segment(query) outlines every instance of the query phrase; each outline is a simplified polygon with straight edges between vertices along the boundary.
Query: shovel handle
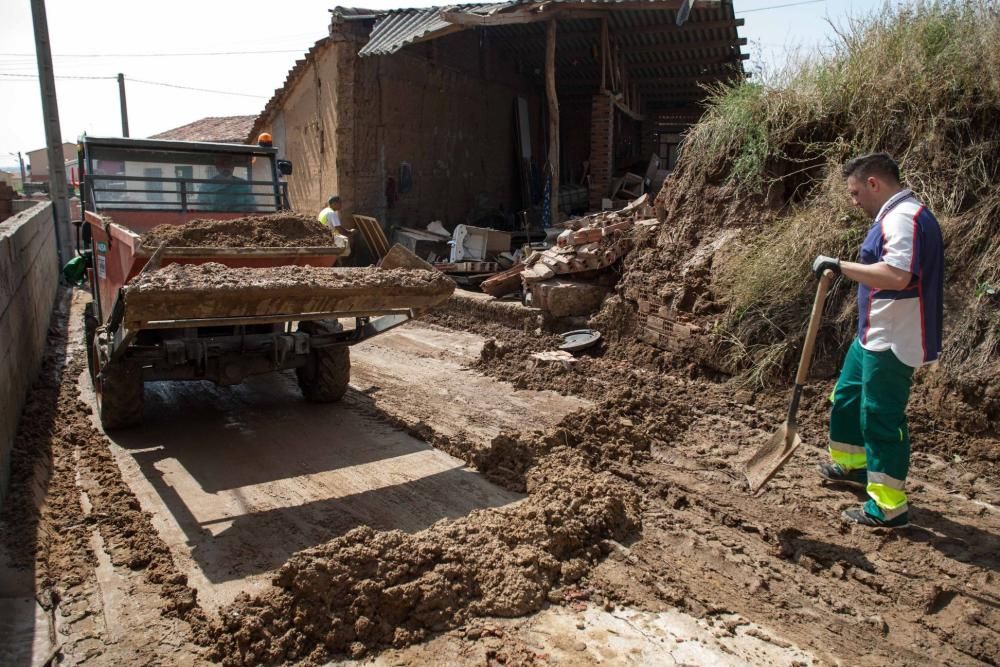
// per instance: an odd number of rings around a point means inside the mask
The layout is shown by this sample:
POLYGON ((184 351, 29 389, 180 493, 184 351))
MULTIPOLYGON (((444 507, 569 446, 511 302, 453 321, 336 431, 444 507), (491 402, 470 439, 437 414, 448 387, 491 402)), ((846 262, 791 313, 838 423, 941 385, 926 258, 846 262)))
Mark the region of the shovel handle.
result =
POLYGON ((801 354, 799 366, 795 380, 796 385, 804 385, 808 375, 813 353, 816 338, 828 290, 833 281, 834 275, 833 271, 827 269, 820 278, 812 309, 805 339, 801 354))

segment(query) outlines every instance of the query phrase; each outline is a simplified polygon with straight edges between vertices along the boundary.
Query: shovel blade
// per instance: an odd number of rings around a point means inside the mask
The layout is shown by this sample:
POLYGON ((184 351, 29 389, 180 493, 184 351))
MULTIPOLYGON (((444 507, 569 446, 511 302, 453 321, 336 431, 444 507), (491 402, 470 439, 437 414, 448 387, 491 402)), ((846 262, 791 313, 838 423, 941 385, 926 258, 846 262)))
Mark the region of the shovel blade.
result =
POLYGON ((745 468, 745 473, 751 492, 756 493, 766 485, 770 480, 787 462, 791 456, 801 444, 801 439, 794 426, 790 427, 787 420, 763 446, 759 448, 747 462, 745 468))

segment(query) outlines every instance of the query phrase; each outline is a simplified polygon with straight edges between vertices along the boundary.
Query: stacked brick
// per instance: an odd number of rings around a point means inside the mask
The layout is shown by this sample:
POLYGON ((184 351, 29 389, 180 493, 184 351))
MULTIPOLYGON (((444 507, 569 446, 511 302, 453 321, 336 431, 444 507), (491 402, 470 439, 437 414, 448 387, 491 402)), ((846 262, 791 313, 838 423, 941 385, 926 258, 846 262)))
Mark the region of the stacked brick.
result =
POLYGON ((641 341, 664 350, 676 352, 682 351, 695 342, 697 336, 702 330, 699 326, 683 322, 677 318, 677 313, 663 303, 661 296, 644 291, 640 295, 637 302, 638 312, 637 323, 638 337, 641 341))

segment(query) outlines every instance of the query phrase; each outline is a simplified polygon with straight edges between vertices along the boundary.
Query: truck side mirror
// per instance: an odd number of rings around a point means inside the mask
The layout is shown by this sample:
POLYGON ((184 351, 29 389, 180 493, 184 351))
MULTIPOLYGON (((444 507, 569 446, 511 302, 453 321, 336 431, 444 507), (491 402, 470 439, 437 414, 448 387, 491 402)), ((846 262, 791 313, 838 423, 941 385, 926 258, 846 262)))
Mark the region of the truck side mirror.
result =
POLYGON ((286 176, 293 174, 293 166, 291 160, 278 159, 276 163, 279 174, 286 176))

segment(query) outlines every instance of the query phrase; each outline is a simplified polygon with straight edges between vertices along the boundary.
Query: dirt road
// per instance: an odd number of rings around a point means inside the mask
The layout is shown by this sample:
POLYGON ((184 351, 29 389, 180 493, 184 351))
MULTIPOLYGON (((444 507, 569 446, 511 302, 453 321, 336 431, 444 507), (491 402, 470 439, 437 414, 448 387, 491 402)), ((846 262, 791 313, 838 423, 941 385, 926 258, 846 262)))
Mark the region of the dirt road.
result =
MULTIPOLYGON (((582 362, 569 373, 553 372, 552 387, 578 387, 595 401, 539 390, 526 392, 470 369, 485 341, 473 333, 415 322, 354 349, 353 389, 339 406, 303 404, 291 376, 262 377, 232 389, 198 383, 148 386, 145 427, 107 439, 96 427, 76 331, 53 330, 51 355, 20 435, 13 496, 20 499, 4 517, 11 530, 0 570, 0 634, 18 639, 4 643, 3 664, 40 664, 55 647, 64 664, 144 662, 191 664, 328 659, 350 653, 379 664, 734 664, 996 664, 1000 514, 991 463, 944 461, 925 451, 914 455, 914 527, 895 533, 845 528, 836 512, 859 501, 853 494, 816 484, 809 469, 823 452, 808 446, 762 498, 747 497, 740 485, 741 447, 772 430, 783 409, 781 397, 736 395, 725 385, 632 368, 616 353, 582 362)), ((807 442, 822 442, 821 387, 809 387, 801 418, 807 442)), ((513 333, 505 344, 528 350, 513 333)), ((509 368, 524 370, 515 354, 509 368)))
MULTIPOLYGON (((270 586, 273 571, 297 551, 323 543, 358 526, 415 532, 440 520, 467 515, 471 510, 510 505, 522 496, 489 483, 461 461, 386 423, 377 410, 393 408, 394 415, 453 436, 472 437, 481 443, 523 421, 548 426, 587 402, 548 392, 521 392, 519 410, 501 410, 496 406, 509 405, 509 389, 494 380, 480 376, 465 384, 453 382, 463 360, 475 352, 475 337, 455 332, 412 328, 387 334, 354 350, 353 384, 359 391, 341 404, 316 405, 303 402, 293 373, 257 377, 232 388, 204 382, 147 384, 144 427, 111 435, 110 446, 125 478, 192 584, 205 611, 214 612, 241 593, 255 594, 270 586)), ((93 406, 92 388, 86 375, 80 377, 81 395, 93 406)))

